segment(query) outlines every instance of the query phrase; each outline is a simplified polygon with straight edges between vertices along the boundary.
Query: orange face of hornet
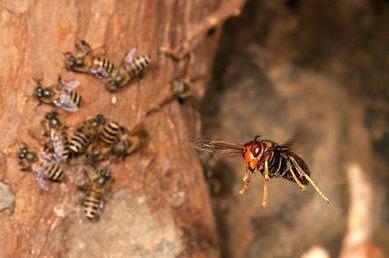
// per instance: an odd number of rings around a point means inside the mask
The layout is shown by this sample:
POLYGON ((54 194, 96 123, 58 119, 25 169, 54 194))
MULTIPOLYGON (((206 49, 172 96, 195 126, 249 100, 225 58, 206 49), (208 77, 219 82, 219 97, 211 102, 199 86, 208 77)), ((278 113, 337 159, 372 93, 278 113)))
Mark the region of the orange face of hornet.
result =
POLYGON ((263 147, 261 143, 259 142, 251 142, 244 145, 243 155, 244 159, 245 166, 251 171, 253 171, 260 165, 263 152, 263 147))

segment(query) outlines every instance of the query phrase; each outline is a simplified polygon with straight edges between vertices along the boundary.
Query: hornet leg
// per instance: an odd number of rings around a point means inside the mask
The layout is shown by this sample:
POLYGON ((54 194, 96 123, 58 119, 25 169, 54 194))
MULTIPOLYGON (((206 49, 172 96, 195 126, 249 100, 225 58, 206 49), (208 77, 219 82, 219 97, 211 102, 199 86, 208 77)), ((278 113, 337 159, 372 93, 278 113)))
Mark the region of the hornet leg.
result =
POLYGON ((269 196, 268 183, 270 179, 269 174, 268 160, 265 160, 264 182, 263 193, 262 206, 266 207, 269 199, 269 196))
POLYGON ((290 163, 289 162, 288 160, 287 165, 292 176, 294 180, 298 186, 302 191, 305 191, 305 187, 300 181, 297 177, 290 163))
POLYGON ((243 185, 240 189, 239 191, 239 195, 240 193, 241 195, 245 193, 250 183, 251 178, 251 174, 247 169, 245 166, 245 170, 244 175, 242 180, 244 184, 243 185))

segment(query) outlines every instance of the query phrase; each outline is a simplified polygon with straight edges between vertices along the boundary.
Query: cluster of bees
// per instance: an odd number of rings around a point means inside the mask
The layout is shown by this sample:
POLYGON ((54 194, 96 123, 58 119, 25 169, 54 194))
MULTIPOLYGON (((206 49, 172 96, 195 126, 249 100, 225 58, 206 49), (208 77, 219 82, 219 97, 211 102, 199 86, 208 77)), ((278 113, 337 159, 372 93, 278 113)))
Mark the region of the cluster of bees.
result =
MULTIPOLYGON (((86 192, 82 201, 83 212, 86 218, 93 221, 97 220, 100 216, 105 194, 109 189, 112 181, 112 174, 107 165, 113 159, 120 160, 125 158, 138 150, 146 143, 147 133, 141 125, 132 130, 126 128, 115 121, 111 120, 100 114, 82 121, 73 128, 68 128, 56 110, 46 113, 41 122, 43 145, 40 151, 29 147, 27 144, 23 144, 18 153, 19 163, 22 171, 29 171, 34 173, 39 186, 45 191, 49 191, 49 182, 63 182, 67 177, 65 173, 65 167, 70 167, 73 159, 82 159, 84 180, 76 185, 80 191, 86 192)), ((89 74, 104 81, 106 89, 111 92, 115 92, 127 86, 145 71, 150 62, 150 58, 147 54, 136 55, 136 49, 132 49, 124 58, 123 63, 119 66, 91 48, 85 40, 78 40, 75 45, 77 51, 65 53, 65 66, 70 71, 89 74)), ((42 79, 36 79, 36 86, 34 95, 39 104, 47 104, 65 111, 75 112, 79 109, 83 101, 82 96, 74 90, 80 85, 76 80, 65 82, 59 77, 57 83, 46 87, 42 79)))

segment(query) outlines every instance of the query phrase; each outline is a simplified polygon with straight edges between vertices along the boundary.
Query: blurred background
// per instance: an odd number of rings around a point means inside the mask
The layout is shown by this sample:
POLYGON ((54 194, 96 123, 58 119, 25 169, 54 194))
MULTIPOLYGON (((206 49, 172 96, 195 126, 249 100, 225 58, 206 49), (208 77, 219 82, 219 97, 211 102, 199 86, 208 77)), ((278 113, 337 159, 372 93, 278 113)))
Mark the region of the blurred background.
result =
POLYGON ((230 20, 226 23, 216 59, 212 81, 202 105, 202 134, 210 138, 245 143, 258 134, 281 143, 298 133, 297 149, 311 167, 314 179, 331 201, 329 206, 312 190, 301 192, 296 185, 284 180, 272 180, 270 186, 270 204, 266 209, 260 206, 263 181, 262 176, 255 176, 248 191, 242 197, 238 195, 243 170, 241 160, 204 160, 205 176, 209 183, 223 257, 231 258, 244 257, 388 257, 389 251, 389 173, 388 169, 389 151, 389 79, 389 2, 382 0, 345 0, 335 1, 313 0, 248 0, 240 17, 230 20))

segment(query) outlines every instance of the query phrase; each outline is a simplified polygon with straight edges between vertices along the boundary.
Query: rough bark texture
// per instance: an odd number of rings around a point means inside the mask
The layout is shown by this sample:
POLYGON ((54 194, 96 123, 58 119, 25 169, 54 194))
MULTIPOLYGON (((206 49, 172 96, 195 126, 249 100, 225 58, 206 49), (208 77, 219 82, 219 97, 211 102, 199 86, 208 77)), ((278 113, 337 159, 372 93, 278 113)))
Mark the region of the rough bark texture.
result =
POLYGON ((194 109, 189 105, 182 107, 175 102, 168 103, 159 111, 145 118, 146 113, 170 95, 170 81, 176 77, 188 78, 205 75, 195 86, 196 95, 201 96, 211 68, 219 33, 219 27, 227 17, 238 14, 242 1, 114 1, 13 1, 0 1, 0 136, 0 178, 1 182, 0 199, 0 257, 123 257, 214 257, 218 255, 218 244, 210 205, 200 166, 194 152, 186 143, 187 135, 196 133, 198 120, 194 109), (34 89, 33 78, 42 77, 50 83, 55 81, 59 73, 66 79, 74 78, 82 82, 79 91, 85 98, 85 105, 75 114, 65 114, 66 123, 71 126, 88 117, 100 112, 130 128, 143 121, 152 139, 145 150, 130 157, 124 162, 111 165, 116 181, 100 222, 92 224, 81 220, 74 187, 69 181, 60 185, 53 185, 49 193, 40 191, 32 175, 19 172, 16 156, 19 140, 23 141, 35 148, 39 147, 41 128, 39 122, 49 107, 39 106, 31 96, 34 89), (152 64, 143 79, 117 94, 118 102, 113 106, 110 101, 111 97, 100 81, 85 75, 69 73, 63 67, 63 52, 73 50, 76 38, 83 38, 96 47, 103 46, 107 56, 118 62, 129 49, 134 47, 151 55, 152 64), (176 48, 183 45, 178 56, 183 59, 175 61, 159 52, 161 47, 176 48), (185 57, 191 50, 196 55, 194 60, 185 57), (206 33, 214 28, 216 33, 206 33))

